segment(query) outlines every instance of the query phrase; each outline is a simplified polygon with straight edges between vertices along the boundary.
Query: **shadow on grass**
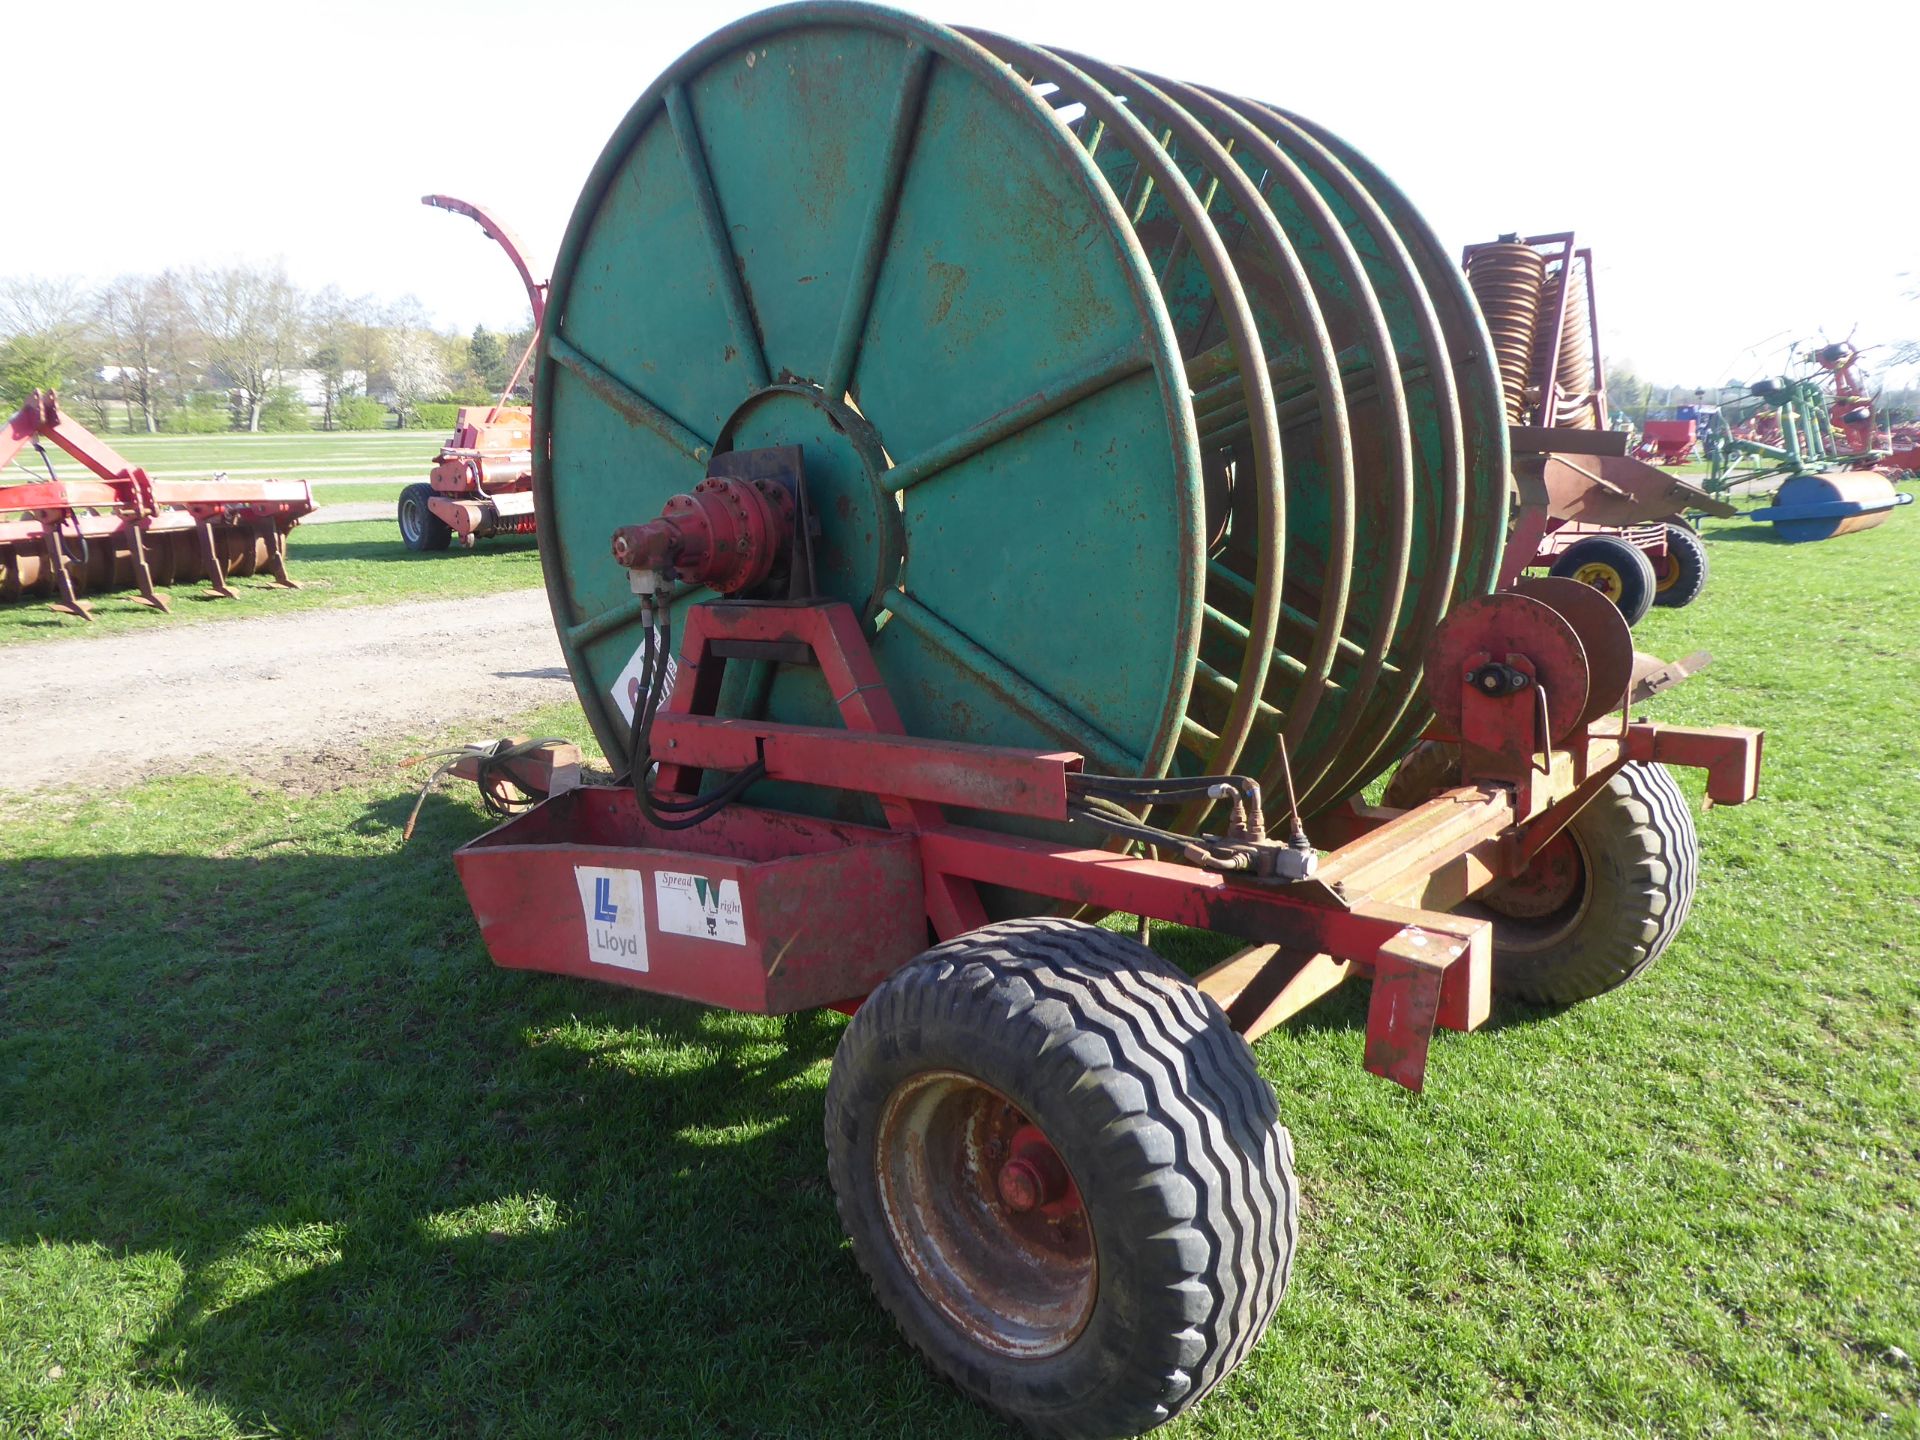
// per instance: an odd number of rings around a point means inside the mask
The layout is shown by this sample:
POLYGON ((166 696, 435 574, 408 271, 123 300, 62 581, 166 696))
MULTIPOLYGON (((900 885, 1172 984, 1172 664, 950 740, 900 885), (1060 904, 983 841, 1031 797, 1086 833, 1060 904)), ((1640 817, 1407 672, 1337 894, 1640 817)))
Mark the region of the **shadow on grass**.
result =
POLYGON ((1787 547, 1787 542, 1783 540, 1770 522, 1756 522, 1743 526, 1731 524, 1715 528, 1705 534, 1705 538, 1710 545, 1724 542, 1757 543, 1787 547))
MULTIPOLYGON (((921 1368, 875 1303, 845 1249, 825 1175, 820 1110, 827 1065, 844 1022, 829 1013, 774 1019, 733 1015, 590 983, 497 971, 486 960, 447 855, 477 829, 472 811, 436 800, 406 850, 351 858, 263 848, 214 858, 158 854, 26 859, 0 881, 11 919, 0 948, 0 1241, 104 1248, 110 1265, 144 1255, 173 1257, 181 1282, 159 1323, 133 1316, 134 1363, 99 1383, 161 1397, 179 1387, 216 1403, 241 1431, 312 1435, 1008 1433, 921 1368)), ((363 828, 391 830, 410 803, 402 796, 374 809, 363 828)), ((108 1281, 86 1299, 111 1306, 119 1287, 108 1281)))
MULTIPOLYGON (((215 1402, 241 1431, 300 1435, 863 1434, 1005 1435, 1011 1432, 929 1375, 873 1301, 844 1244, 825 1174, 820 1101, 842 1020, 824 1012, 779 1019, 733 1015, 589 982, 501 971, 486 960, 448 855, 479 828, 473 810, 436 796, 405 850, 367 843, 395 832, 412 800, 398 795, 345 822, 348 855, 317 855, 272 837, 210 857, 161 854, 28 858, 0 876, 0 1014, 0 1242, 102 1248, 108 1265, 166 1256, 180 1277, 161 1314, 96 1317, 137 1336, 131 1363, 97 1381, 160 1400, 177 1388, 215 1402)), ((1368 992, 1355 985, 1289 1022, 1296 1033, 1363 1028, 1368 992)), ((1223 958, 1235 940, 1160 928, 1159 948, 1190 970, 1223 958)), ((94 1279, 85 1300, 111 1306, 120 1286, 94 1279)), ((1551 1013, 1501 1006, 1496 1026, 1551 1013)))

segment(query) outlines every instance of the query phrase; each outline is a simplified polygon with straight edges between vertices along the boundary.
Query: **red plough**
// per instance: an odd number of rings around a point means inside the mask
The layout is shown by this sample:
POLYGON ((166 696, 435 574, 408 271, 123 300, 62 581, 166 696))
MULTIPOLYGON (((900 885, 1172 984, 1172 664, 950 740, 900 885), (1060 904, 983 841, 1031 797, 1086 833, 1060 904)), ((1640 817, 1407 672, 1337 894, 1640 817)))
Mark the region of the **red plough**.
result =
POLYGON ((0 469, 14 464, 28 447, 37 452, 48 478, 0 486, 0 603, 47 596, 57 611, 91 620, 86 595, 134 588, 143 602, 162 612, 171 609, 164 587, 204 579, 220 598, 236 598, 227 580, 267 572, 283 587, 298 588, 286 569, 287 533, 314 505, 306 480, 263 480, 155 481, 58 409, 55 394, 37 392, 9 421, 0 441, 0 469), (91 479, 61 479, 45 447, 48 441, 90 471, 91 479))

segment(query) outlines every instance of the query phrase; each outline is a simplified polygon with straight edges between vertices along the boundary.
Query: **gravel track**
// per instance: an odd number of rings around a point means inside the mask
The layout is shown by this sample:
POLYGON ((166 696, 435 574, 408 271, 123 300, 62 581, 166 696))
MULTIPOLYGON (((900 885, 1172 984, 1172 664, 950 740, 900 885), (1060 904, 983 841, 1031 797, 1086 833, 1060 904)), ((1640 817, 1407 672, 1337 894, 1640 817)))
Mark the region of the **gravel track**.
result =
POLYGON ((110 786, 165 772, 236 767, 297 783, 303 771, 337 772, 371 741, 466 727, 474 740, 494 738, 510 717, 573 697, 543 591, 531 589, 469 599, 305 611, 204 625, 177 626, 0 649, 0 729, 10 736, 11 763, 0 773, 0 792, 73 785, 110 786))

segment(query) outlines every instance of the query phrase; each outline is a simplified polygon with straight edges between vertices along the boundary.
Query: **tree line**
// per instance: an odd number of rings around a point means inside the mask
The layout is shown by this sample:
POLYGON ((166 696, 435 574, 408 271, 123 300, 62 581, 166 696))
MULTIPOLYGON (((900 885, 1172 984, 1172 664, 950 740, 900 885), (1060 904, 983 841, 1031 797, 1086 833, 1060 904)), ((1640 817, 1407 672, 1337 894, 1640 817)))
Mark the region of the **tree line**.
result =
POLYGON ((186 433, 229 430, 362 429, 419 422, 421 407, 434 402, 486 403, 504 390, 531 335, 531 321, 516 335, 502 335, 477 327, 469 337, 435 331, 419 301, 410 296, 394 302, 343 294, 336 286, 309 293, 290 282, 283 265, 238 264, 123 276, 94 288, 70 279, 0 278, 0 404, 8 414, 36 390, 59 390, 69 409, 99 429, 186 433))
MULTIPOLYGON (((487 404, 505 389, 531 336, 531 320, 512 336, 477 328, 468 336, 436 332, 416 297, 386 303, 366 295, 348 297, 336 287, 306 293, 289 280, 283 265, 238 264, 123 276, 94 288, 69 279, 0 278, 0 413, 10 413, 36 389, 58 389, 71 409, 101 429, 196 432, 233 430, 364 429, 423 423, 426 404, 487 404)), ((1608 371, 1610 408, 1636 423, 1673 406, 1722 398, 1717 388, 1653 384, 1623 366, 1608 371)), ((1881 414, 1896 422, 1920 416, 1920 388, 1890 388, 1880 396, 1881 414)), ((1896 347, 1890 364, 1920 363, 1920 345, 1896 347)), ((531 377, 521 375, 516 394, 527 395, 531 377)))

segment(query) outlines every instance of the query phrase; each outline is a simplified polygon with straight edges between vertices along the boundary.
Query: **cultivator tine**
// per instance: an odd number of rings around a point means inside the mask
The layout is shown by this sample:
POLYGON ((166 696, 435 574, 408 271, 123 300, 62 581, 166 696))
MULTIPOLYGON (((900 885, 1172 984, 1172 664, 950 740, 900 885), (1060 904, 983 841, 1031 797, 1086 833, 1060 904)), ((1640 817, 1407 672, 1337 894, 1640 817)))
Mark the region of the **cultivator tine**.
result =
POLYGON ((291 578, 287 570, 286 559, 288 540, 287 533, 277 525, 271 525, 267 532, 269 550, 268 567, 276 583, 284 588, 295 589, 300 588, 299 583, 291 578))
POLYGON ((146 553, 143 534, 137 523, 128 529, 128 546, 136 585, 144 602, 163 613, 170 613, 170 600, 157 590, 152 572, 146 553))
POLYGON ((226 570, 211 520, 202 519, 196 526, 197 545, 208 584, 219 598, 238 599, 237 595, 226 582, 226 570))
POLYGON ((55 596, 51 603, 53 609, 90 621, 94 618, 90 608, 80 599, 74 582, 70 564, 56 526, 50 526, 46 532, 45 545, 55 596))

